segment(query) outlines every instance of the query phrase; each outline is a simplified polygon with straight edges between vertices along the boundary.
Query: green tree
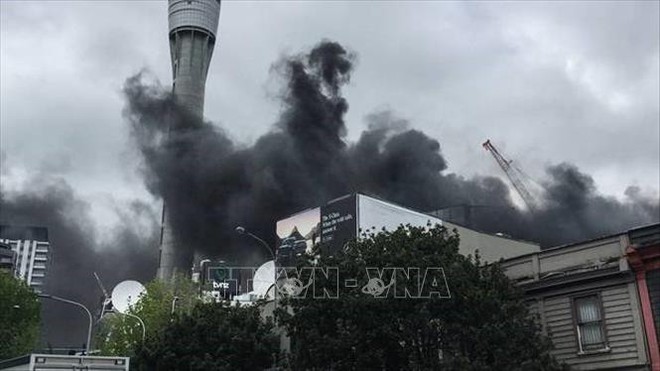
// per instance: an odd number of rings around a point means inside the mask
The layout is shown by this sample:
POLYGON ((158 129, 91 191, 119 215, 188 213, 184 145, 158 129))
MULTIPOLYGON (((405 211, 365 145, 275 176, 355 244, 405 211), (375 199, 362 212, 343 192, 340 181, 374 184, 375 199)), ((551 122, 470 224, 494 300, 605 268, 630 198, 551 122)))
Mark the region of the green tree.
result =
POLYGON ((190 314, 185 314, 177 317, 155 336, 140 346, 136 356, 131 361, 138 370, 257 370, 271 367, 274 357, 279 352, 276 336, 272 333, 273 325, 272 320, 262 320, 259 306, 250 306, 246 307, 232 306, 227 303, 198 303, 190 314))
POLYGON ((5 359, 23 355, 32 351, 36 344, 38 339, 40 318, 40 304, 35 293, 22 281, 15 278, 8 272, 0 270, 0 359, 5 359))
MULTIPOLYGON (((336 290, 336 283, 353 278, 361 284, 354 288, 340 287, 337 299, 316 299, 310 294, 299 297, 286 297, 281 302, 289 308, 278 310, 278 317, 292 339, 291 361, 295 369, 384 369, 509 370, 553 370, 562 368, 549 354, 551 343, 540 334, 539 328, 529 314, 521 293, 506 277, 498 264, 484 265, 478 258, 459 254, 459 237, 439 225, 430 229, 402 227, 393 232, 364 235, 363 239, 349 243, 343 251, 331 256, 305 256, 298 266, 339 267, 339 279, 318 279, 324 275, 314 275, 314 289, 336 290), (378 298, 364 293, 363 288, 370 278, 365 267, 392 268, 414 268, 443 267, 447 285, 442 281, 438 288, 448 287, 451 298, 394 298, 393 293, 400 295, 405 293, 403 285, 396 284, 378 298)), ((405 280, 404 271, 389 271, 394 272, 397 282, 405 280)), ((384 283, 394 282, 383 278, 384 283)))
MULTIPOLYGON (((183 276, 176 276, 170 281, 154 280, 145 285, 146 290, 139 301, 127 312, 140 318, 144 322, 146 330, 146 339, 157 338, 174 317, 190 313, 196 304, 201 301, 197 285, 188 278, 183 276), (172 307, 175 297, 177 298, 173 315, 172 307)), ((103 355, 133 356, 137 347, 142 341, 143 331, 141 324, 134 317, 118 314, 107 314, 103 319, 96 337, 96 342, 103 355)))

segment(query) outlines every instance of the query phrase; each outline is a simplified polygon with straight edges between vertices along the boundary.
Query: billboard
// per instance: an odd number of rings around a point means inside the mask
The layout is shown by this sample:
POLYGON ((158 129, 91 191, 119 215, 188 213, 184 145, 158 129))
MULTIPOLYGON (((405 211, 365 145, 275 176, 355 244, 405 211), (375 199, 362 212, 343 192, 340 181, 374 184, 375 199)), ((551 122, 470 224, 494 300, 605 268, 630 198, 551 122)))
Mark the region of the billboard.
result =
POLYGON ((285 266, 294 264, 296 255, 320 243, 322 254, 330 254, 343 248, 346 243, 365 232, 373 232, 377 233, 383 230, 394 230, 403 224, 409 224, 413 226, 422 227, 432 224, 442 224, 441 220, 432 216, 358 193, 354 193, 333 200, 322 206, 304 211, 277 222, 277 234, 280 240, 278 251, 278 264, 285 266))
POLYGON ((317 207, 313 209, 309 209, 277 222, 276 227, 276 231, 279 241, 277 252, 276 252, 278 264, 286 266, 294 265, 297 256, 307 251, 320 242, 320 231, 321 209, 317 207))
POLYGON ((358 194, 352 194, 330 201, 328 204, 321 206, 321 236, 320 240, 322 248, 322 253, 331 253, 343 248, 344 244, 357 236, 358 230, 357 205, 358 194))

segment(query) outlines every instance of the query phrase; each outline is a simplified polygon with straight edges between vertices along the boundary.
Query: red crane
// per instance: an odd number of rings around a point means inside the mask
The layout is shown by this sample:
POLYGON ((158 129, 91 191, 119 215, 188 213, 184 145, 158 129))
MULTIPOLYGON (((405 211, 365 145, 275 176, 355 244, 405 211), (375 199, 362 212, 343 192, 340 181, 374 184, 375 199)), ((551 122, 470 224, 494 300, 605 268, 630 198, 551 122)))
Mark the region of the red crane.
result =
POLYGON ((487 141, 483 143, 483 147, 492 154, 498 164, 507 176, 510 181, 517 192, 523 200, 529 210, 534 211, 536 204, 535 199, 525 185, 521 178, 522 172, 518 169, 512 166, 511 167, 512 160, 507 160, 495 147, 488 139, 487 141))

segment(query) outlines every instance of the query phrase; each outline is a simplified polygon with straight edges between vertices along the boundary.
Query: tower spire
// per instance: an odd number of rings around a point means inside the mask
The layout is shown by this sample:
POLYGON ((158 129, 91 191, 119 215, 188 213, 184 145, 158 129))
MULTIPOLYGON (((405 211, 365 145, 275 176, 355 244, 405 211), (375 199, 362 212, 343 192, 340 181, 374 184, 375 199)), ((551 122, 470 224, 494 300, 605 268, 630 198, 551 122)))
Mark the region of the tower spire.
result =
MULTIPOLYGON (((220 0, 168 0, 169 37, 173 82, 173 93, 178 104, 200 118, 203 118, 205 87, 206 79, 216 40, 220 11, 220 0)), ((157 275, 159 279, 170 279, 176 271, 187 272, 191 257, 186 255, 180 247, 171 227, 171 217, 168 213, 167 205, 163 204, 159 267, 157 275)))

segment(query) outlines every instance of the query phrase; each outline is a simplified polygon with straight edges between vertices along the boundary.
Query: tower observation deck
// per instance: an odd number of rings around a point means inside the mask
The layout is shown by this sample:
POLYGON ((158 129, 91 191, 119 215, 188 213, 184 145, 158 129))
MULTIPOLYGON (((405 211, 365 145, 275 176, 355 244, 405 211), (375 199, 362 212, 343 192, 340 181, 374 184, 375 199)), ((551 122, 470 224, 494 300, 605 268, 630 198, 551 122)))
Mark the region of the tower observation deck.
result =
MULTIPOLYGON (((173 82, 173 92, 178 103, 200 118, 203 116, 204 105, 205 85, 208 71, 216 40, 220 11, 220 0, 168 0, 169 37, 173 82)), ((170 218, 167 212, 167 204, 163 208, 159 267, 157 275, 161 279, 170 279, 175 271, 188 272, 191 256, 178 246, 171 227, 170 218)))

